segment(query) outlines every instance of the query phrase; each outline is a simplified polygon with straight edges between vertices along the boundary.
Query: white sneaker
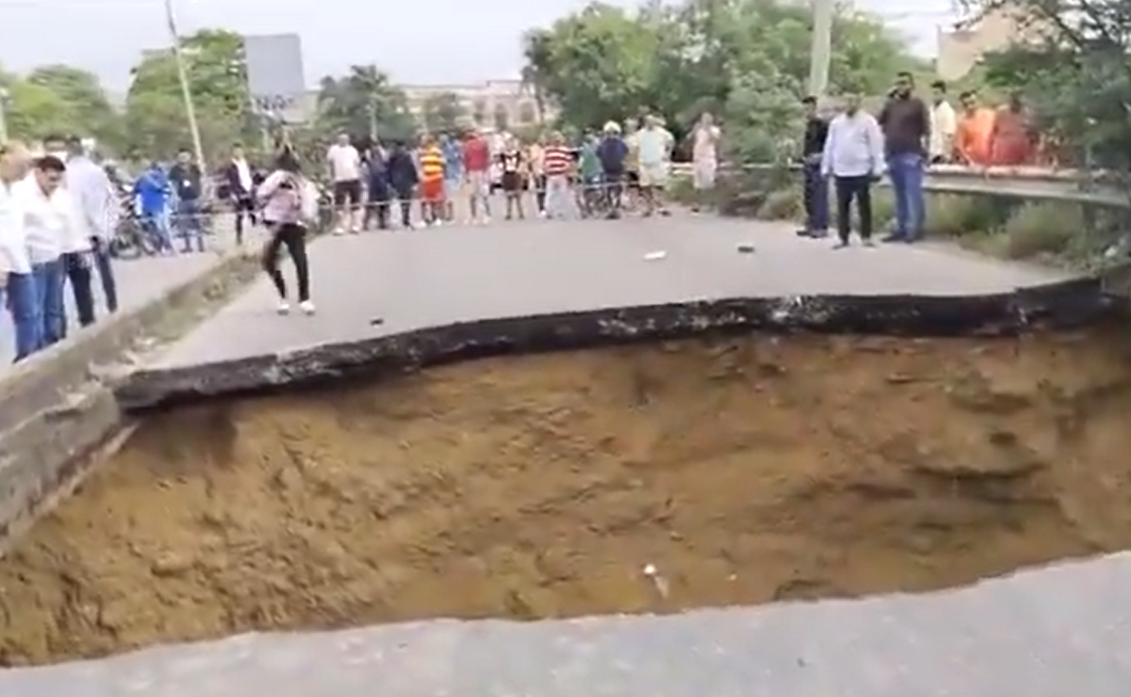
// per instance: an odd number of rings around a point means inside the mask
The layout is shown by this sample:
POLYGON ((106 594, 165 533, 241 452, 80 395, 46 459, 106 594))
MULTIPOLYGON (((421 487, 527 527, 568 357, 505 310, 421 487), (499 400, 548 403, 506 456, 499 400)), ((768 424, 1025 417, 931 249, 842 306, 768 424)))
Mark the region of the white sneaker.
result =
POLYGON ((300 302, 300 307, 303 313, 307 315, 311 315, 315 314, 316 309, 314 304, 309 300, 300 302))
POLYGON ((290 304, 286 300, 280 301, 277 307, 277 313, 281 315, 285 315, 289 314, 291 309, 290 304))
POLYGON ((336 236, 340 236, 345 234, 345 229, 342 227, 336 227, 332 233, 336 236))
POLYGON ((491 221, 491 220, 490 216, 484 216, 481 221, 483 225, 490 225, 491 221))

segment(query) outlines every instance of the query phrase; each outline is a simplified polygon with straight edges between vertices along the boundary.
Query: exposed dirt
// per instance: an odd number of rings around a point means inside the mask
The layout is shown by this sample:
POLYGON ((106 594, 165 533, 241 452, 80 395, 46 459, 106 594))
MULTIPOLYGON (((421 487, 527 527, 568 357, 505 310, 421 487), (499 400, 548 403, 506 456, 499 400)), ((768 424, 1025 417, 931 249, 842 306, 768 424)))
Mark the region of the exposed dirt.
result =
POLYGON ((158 642, 207 638, 250 630, 339 627, 437 616, 529 618, 611 612, 670 611, 690 607, 946 587, 1064 557, 1131 547, 1131 354, 1114 336, 1080 336, 1013 341, 765 338, 711 345, 697 342, 476 362, 409 376, 381 385, 201 408, 155 418, 72 499, 40 523, 0 567, 0 662, 25 663, 98 655, 158 642), (641 570, 655 564, 659 577, 650 580, 641 570))

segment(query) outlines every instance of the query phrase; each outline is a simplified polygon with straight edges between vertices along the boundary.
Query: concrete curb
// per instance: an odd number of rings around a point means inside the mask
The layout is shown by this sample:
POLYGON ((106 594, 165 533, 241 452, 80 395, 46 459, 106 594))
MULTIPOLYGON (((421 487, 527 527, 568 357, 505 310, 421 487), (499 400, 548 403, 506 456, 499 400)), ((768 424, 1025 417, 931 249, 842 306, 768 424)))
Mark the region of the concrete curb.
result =
POLYGON ((135 310, 119 313, 79 332, 58 345, 19 366, 0 381, 0 556, 30 523, 76 487, 103 449, 114 450, 128 435, 131 426, 125 422, 112 393, 113 384, 140 350, 180 336, 228 301, 233 294, 247 287, 261 273, 257 255, 241 250, 221 256, 217 262, 188 281, 170 289, 135 310))

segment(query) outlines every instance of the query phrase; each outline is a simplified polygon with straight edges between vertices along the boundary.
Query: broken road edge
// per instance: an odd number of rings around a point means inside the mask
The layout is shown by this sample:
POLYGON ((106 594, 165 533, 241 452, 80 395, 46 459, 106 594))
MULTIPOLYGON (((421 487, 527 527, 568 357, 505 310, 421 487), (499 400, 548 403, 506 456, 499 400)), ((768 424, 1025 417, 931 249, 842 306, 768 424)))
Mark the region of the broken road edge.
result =
POLYGON ((880 295, 823 295, 733 298, 466 321, 359 340, 188 366, 138 369, 114 388, 117 402, 125 412, 136 414, 219 399, 263 395, 367 378, 374 379, 443 364, 486 357, 572 350, 705 336, 727 336, 759 331, 778 333, 802 332, 920 337, 1015 336, 1030 332, 1078 329, 1126 317, 1125 305, 1103 292, 1103 281, 1099 277, 1068 280, 996 294, 960 296, 880 295))

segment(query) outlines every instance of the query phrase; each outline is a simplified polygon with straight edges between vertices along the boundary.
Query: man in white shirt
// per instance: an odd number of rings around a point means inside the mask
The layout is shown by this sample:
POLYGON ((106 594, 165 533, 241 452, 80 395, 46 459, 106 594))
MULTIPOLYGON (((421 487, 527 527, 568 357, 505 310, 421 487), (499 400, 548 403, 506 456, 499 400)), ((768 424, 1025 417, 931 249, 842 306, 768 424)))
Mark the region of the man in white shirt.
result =
MULTIPOLYGON (((73 137, 67 140, 66 187, 78 208, 80 219, 90 234, 91 251, 90 260, 98 272, 107 310, 112 313, 118 309, 118 300, 110 247, 115 235, 121 217, 117 195, 106 171, 89 157, 81 138, 73 137)), ((92 295, 83 295, 81 276, 91 273, 75 263, 86 259, 86 254, 72 256, 72 262, 68 267, 69 278, 78 274, 79 284, 71 282, 81 326, 86 326, 95 320, 94 300, 92 295)))
POLYGON ((66 169, 65 163, 55 156, 49 155, 36 159, 31 175, 14 185, 13 193, 23 214, 23 230, 35 293, 31 319, 37 326, 37 350, 53 345, 62 339, 66 334, 63 292, 65 281, 72 267, 76 270, 70 278, 77 294, 90 295, 90 233, 81 219, 77 204, 63 185, 66 169))
POLYGON ((255 184, 252 168, 246 157, 245 152, 241 144, 237 143, 233 146, 231 160, 225 168, 224 173, 228 185, 229 195, 235 214, 235 236, 237 245, 243 245, 245 216, 253 227, 256 223, 254 196, 255 184))
POLYGON ((333 184, 333 195, 334 205, 338 212, 338 224, 334 234, 341 234, 348 230, 355 234, 360 232, 361 224, 359 213, 362 200, 362 186, 361 182, 362 168, 360 153, 351 143, 348 133, 342 133, 338 135, 336 143, 329 148, 326 156, 330 179, 333 184))
POLYGON ((721 130, 714 124, 713 117, 710 113, 704 113, 701 117, 692 134, 692 141, 693 183, 696 191, 702 193, 712 190, 715 185, 718 161, 718 144, 721 137, 721 130))
POLYGON ((945 81, 939 80, 932 83, 932 92, 933 100, 930 115, 929 155, 931 163, 943 163, 951 161, 954 155, 954 145, 957 128, 957 117, 955 111, 947 100, 947 87, 945 81))
POLYGON ((24 218, 19 199, 17 186, 26 176, 31 157, 27 149, 18 143, 10 142, 0 146, 0 292, 0 296, 6 294, 3 304, 11 314, 15 332, 15 353, 17 362, 38 350, 41 323, 36 319, 38 306, 31 264, 27 251, 24 230, 24 218))
POLYGON ((849 245, 851 208, 855 201, 860 219, 859 234, 866 247, 873 247, 872 232, 871 186, 883 174, 885 163, 884 137, 876 118, 860 108, 860 98, 854 94, 845 97, 845 109, 831 121, 821 163, 821 176, 833 178, 836 194, 839 240, 835 248, 844 248, 849 245))

